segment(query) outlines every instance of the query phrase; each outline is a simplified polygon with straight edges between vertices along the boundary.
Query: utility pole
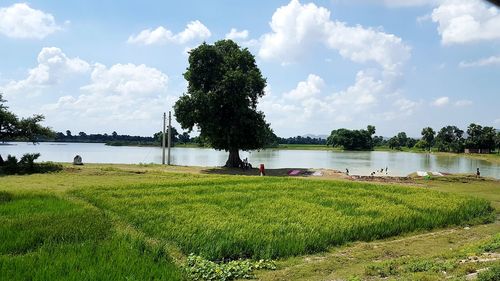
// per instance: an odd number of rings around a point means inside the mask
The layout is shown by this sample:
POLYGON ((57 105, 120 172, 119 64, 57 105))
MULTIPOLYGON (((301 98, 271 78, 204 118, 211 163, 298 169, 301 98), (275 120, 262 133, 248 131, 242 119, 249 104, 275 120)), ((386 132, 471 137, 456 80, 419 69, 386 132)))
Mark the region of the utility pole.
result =
POLYGON ((168 165, 171 165, 171 159, 170 155, 171 145, 171 133, 172 129, 171 124, 171 111, 169 111, 168 128, 168 161, 168 165))
POLYGON ((166 124, 166 113, 164 113, 163 116, 163 123, 162 140, 162 163, 164 166, 165 162, 165 148, 166 140, 165 136, 166 124))

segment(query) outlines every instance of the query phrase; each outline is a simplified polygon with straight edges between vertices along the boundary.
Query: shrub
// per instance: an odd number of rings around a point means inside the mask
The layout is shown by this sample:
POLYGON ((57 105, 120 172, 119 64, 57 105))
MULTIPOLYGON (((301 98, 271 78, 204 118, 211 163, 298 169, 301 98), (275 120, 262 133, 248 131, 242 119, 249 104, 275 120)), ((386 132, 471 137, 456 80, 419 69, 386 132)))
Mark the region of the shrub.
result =
POLYGON ((398 275, 399 271, 397 263, 393 261, 387 261, 385 262, 372 264, 367 266, 365 269, 365 274, 369 276, 377 276, 382 278, 386 278, 392 275, 398 275))
POLYGON ((19 161, 17 159, 15 156, 8 155, 7 159, 4 163, 0 168, 0 174, 5 174, 9 175, 18 174, 23 174, 44 173, 53 172, 62 170, 62 165, 50 162, 40 163, 33 162, 40 157, 40 153, 28 154, 23 155, 19 161))
POLYGON ((249 260, 236 260, 225 263, 217 263, 207 260, 200 256, 190 254, 187 259, 187 265, 185 268, 187 274, 191 280, 222 280, 245 279, 250 279, 254 278, 252 271, 260 269, 268 269, 273 270, 277 268, 272 261, 266 260, 253 261, 249 260))
POLYGON ((455 267, 453 263, 448 261, 443 262, 443 261, 418 260, 417 260, 410 262, 405 266, 405 270, 408 272, 427 272, 431 271, 434 272, 438 272, 447 271, 454 268, 455 267))
POLYGON ((478 275, 478 281, 496 281, 500 280, 500 264, 498 264, 493 266, 489 269, 487 271, 481 272, 478 275))
POLYGON ((40 157, 42 155, 39 153, 35 153, 31 154, 27 153, 22 156, 18 164, 22 167, 26 173, 33 173, 35 169, 35 165, 34 161, 40 157))
POLYGON ((481 246, 480 245, 480 250, 484 251, 485 252, 493 252, 500 249, 500 234, 496 234, 492 240, 481 246))

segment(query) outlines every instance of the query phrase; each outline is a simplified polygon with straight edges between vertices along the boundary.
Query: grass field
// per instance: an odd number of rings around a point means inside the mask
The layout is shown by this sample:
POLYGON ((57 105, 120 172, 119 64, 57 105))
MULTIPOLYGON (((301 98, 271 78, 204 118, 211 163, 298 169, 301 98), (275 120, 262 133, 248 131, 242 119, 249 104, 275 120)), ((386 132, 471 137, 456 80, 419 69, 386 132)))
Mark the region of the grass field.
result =
MULTIPOLYGON (((332 248, 325 252, 318 254, 290 258, 279 260, 277 271, 264 271, 257 275, 259 280, 406 280, 473 280, 472 276, 494 266, 500 266, 500 221, 498 215, 494 223, 465 227, 453 227, 427 232, 418 232, 371 242, 358 242, 332 248)), ((417 179, 415 184, 425 185, 429 189, 472 196, 489 200, 500 215, 500 182, 459 176, 437 177, 430 180, 417 179)), ((497 279, 483 279, 487 280, 499 280, 497 279)))
MULTIPOLYGON (((0 236, 3 240, 0 246, 0 275, 8 280, 106 280, 113 279, 142 280, 146 279, 177 280, 184 278, 180 265, 184 264, 187 255, 193 253, 214 261, 243 258, 270 258, 282 260, 285 267, 296 256, 326 252, 334 246, 354 241, 368 241, 407 233, 425 231, 446 226, 481 223, 492 218, 491 197, 495 208, 500 200, 497 193, 484 186, 482 198, 465 196, 467 187, 456 195, 451 186, 444 193, 419 186, 406 187, 342 181, 196 174, 189 168, 173 167, 166 170, 156 165, 90 165, 80 168, 67 167, 64 172, 54 174, 0 177, 0 236)), ((427 185, 433 189, 432 184, 440 187, 450 184, 435 181, 427 185)), ((497 189, 498 183, 485 181, 497 189)))

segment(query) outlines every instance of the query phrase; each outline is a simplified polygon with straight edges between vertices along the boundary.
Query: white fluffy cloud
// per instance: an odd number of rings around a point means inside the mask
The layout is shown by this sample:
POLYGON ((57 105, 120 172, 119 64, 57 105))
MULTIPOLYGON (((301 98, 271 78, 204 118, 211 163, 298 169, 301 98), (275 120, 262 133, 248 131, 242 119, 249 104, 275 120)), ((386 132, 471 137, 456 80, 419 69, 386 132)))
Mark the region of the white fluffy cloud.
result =
POLYGON ((248 38, 249 34, 248 30, 243 30, 239 31, 235 28, 231 28, 230 32, 225 35, 226 40, 227 39, 236 40, 245 40, 248 38))
POLYGON ((52 47, 42 49, 38 56, 38 65, 28 71, 27 78, 17 81, 13 80, 0 87, 0 92, 5 92, 10 104, 18 113, 27 114, 35 109, 46 116, 47 122, 59 130, 72 129, 95 131, 95 124, 99 123, 99 130, 113 130, 120 129, 124 132, 135 133, 149 131, 143 124, 153 124, 173 103, 175 96, 167 95, 168 76, 158 69, 141 64, 116 64, 108 67, 99 63, 91 64, 79 58, 70 58, 59 48, 52 47), (38 92, 36 105, 30 101, 29 95, 34 89, 38 92))
POLYGON ((61 29, 56 23, 53 15, 31 8, 27 3, 17 3, 8 7, 0 8, 0 33, 13 38, 29 38, 42 39, 51 34, 61 29))
POLYGON ((162 26, 160 26, 155 29, 148 29, 142 30, 138 35, 132 35, 128 38, 127 42, 131 44, 140 44, 144 45, 161 44, 168 43, 185 44, 194 41, 200 41, 209 38, 211 34, 210 30, 203 24, 199 20, 189 22, 184 30, 176 34, 162 26))
POLYGON ((115 64, 108 69, 105 65, 100 64, 96 64, 91 75, 91 84, 82 87, 83 90, 94 93, 116 94, 125 96, 128 95, 146 95, 158 93, 166 89, 168 78, 164 73, 154 68, 148 67, 143 64, 139 65, 129 64, 115 64))
POLYGON ((459 63, 459 66, 463 68, 474 67, 479 67, 493 65, 500 65, 500 56, 489 56, 491 57, 481 59, 474 61, 466 62, 468 61, 463 61, 459 63))
POLYGON ((321 92, 321 88, 323 88, 325 83, 322 78, 318 76, 313 74, 309 74, 306 81, 302 81, 298 83, 297 87, 289 92, 284 94, 284 97, 290 99, 299 100, 312 97, 316 95, 321 92))
POLYGON ((377 78, 377 73, 370 73, 366 71, 359 71, 353 84, 344 90, 333 92, 327 88, 323 79, 315 74, 309 74, 305 81, 300 81, 294 89, 279 95, 266 90, 266 94, 259 105, 259 109, 264 111, 268 120, 276 127, 290 128, 290 131, 277 131, 286 135, 295 134, 299 131, 308 132, 312 131, 323 132, 326 128, 330 129, 333 121, 336 127, 341 126, 353 126, 360 125, 365 126, 368 121, 373 123, 382 120, 391 120, 397 118, 402 118, 412 115, 421 103, 402 97, 387 79, 377 78))
POLYGON ((90 70, 90 65, 85 61, 77 57, 73 58, 68 58, 66 54, 60 49, 55 47, 45 47, 39 52, 37 59, 38 65, 35 67, 29 70, 28 75, 25 79, 14 81, 16 80, 11 81, 2 87, 0 87, 7 95, 11 95, 33 90, 60 83, 64 79, 72 75, 85 73, 90 70))
POLYGON ((302 4, 297 0, 292 0, 288 5, 278 8, 272 17, 270 24, 272 32, 265 34, 261 39, 262 43, 259 52, 259 56, 265 59, 275 59, 285 63, 293 61, 310 47, 316 44, 322 44, 328 48, 336 50, 344 57, 359 63, 373 61, 388 69, 395 69, 410 57, 410 48, 398 37, 373 28, 366 28, 359 25, 349 26, 343 22, 330 20, 330 10, 323 7, 319 7, 312 3, 302 4))
POLYGON ((338 93, 333 94, 329 99, 333 105, 337 105, 344 106, 349 105, 349 110, 353 110, 354 112, 358 112, 376 104, 378 100, 377 95, 382 94, 386 86, 382 80, 379 80, 368 74, 362 71, 361 71, 356 74, 355 84, 349 87, 345 90, 338 93))
POLYGON ((438 31, 441 36, 442 43, 446 45, 453 44, 457 44, 489 40, 500 39, 500 13, 497 8, 481 0, 446 0, 432 11, 432 20, 438 24, 438 31))
POLYGON ((448 104, 449 104, 450 100, 449 97, 443 96, 445 97, 440 97, 435 99, 432 103, 433 106, 435 106, 439 107, 444 106, 448 104))
POLYGON ((98 119, 102 121, 130 121, 145 120, 153 118, 155 114, 160 114, 162 107, 165 107, 168 76, 157 69, 143 65, 127 64, 116 64, 108 68, 104 65, 96 63, 90 77, 90 84, 80 87, 81 92, 78 96, 68 95, 60 97, 56 103, 46 106, 46 109, 56 112, 65 112, 65 114, 74 118, 83 118, 98 119))
POLYGON ((362 64, 374 62, 377 67, 358 71, 352 85, 342 90, 333 92, 326 87, 323 78, 311 73, 304 81, 299 82, 295 88, 280 95, 265 96, 260 106, 272 124, 279 127, 294 124, 294 130, 301 129, 305 131, 322 131, 326 128, 331 128, 333 121, 337 126, 366 126, 366 122, 374 122, 385 119, 403 118, 412 114, 420 104, 402 96, 397 86, 402 74, 402 67, 409 58, 411 49, 399 37, 385 32, 378 28, 368 28, 358 25, 352 25, 331 19, 329 10, 323 7, 319 7, 312 3, 302 4, 297 0, 293 0, 288 4, 277 9, 273 15, 270 24, 271 32, 264 34, 260 39, 259 57, 266 60, 275 60, 285 64, 296 61, 304 53, 319 45, 337 52, 343 57, 353 62, 362 64))

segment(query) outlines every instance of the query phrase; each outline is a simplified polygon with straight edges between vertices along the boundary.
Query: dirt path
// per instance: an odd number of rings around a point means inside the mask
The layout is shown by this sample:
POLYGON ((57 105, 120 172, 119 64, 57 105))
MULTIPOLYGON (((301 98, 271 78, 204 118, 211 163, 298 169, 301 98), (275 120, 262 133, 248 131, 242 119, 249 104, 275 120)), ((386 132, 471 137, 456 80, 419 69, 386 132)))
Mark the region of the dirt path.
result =
MULTIPOLYGON (((436 258, 455 254, 459 255, 462 250, 490 238, 495 234, 500 232, 500 222, 497 218, 495 223, 470 227, 458 227, 419 234, 372 242, 358 242, 347 246, 332 248, 328 253, 293 258, 278 262, 280 270, 274 271, 260 272, 257 276, 259 280, 347 280, 355 276, 361 280, 367 280, 378 279, 378 277, 366 276, 367 265, 376 262, 382 263, 405 258, 416 258, 426 260, 432 260, 436 258)), ((439 273, 443 279, 446 274, 439 273)))

